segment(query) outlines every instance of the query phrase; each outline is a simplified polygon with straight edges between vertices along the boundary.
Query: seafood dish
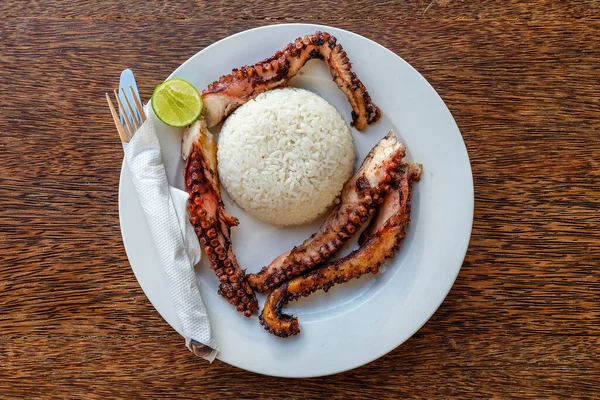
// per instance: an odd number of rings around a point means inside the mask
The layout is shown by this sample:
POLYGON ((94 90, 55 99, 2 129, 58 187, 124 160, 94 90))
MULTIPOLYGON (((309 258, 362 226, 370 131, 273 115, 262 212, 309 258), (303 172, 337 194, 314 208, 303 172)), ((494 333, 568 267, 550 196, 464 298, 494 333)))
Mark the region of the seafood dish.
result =
POLYGON ((184 132, 184 143, 193 143, 186 155, 187 161, 185 168, 185 188, 189 194, 188 209, 190 222, 209 259, 211 267, 215 272, 220 282, 219 293, 227 299, 229 303, 235 306, 238 311, 249 317, 259 308, 254 292, 249 286, 233 252, 230 237, 231 228, 239 223, 236 218, 225 213, 221 195, 216 162, 216 143, 212 134, 207 130, 205 119, 199 119, 184 132))
POLYGON ((394 133, 390 132, 387 136, 380 140, 367 156, 359 170, 344 186, 339 204, 330 214, 317 233, 307 239, 299 246, 279 256, 259 272, 248 276, 248 280, 251 286, 261 293, 271 289, 285 280, 299 275, 324 261, 337 252, 344 243, 357 233, 362 224, 366 223, 370 215, 374 213, 386 192, 390 190, 391 177, 401 161, 405 153, 405 146, 397 141, 394 133))
POLYGON ((417 164, 403 163, 395 175, 391 184, 393 188, 385 195, 376 215, 361 237, 361 247, 344 258, 324 264, 307 274, 294 278, 282 284, 270 293, 260 316, 260 322, 269 332, 277 336, 285 337, 299 333, 298 318, 281 313, 282 307, 288 302, 302 296, 306 297, 320 289, 326 292, 334 285, 344 283, 370 272, 375 274, 386 259, 393 257, 405 235, 405 229, 410 219, 410 207, 409 203, 412 184, 420 178, 421 166, 417 164))
POLYGON ((323 32, 317 32, 314 34, 299 38, 271 57, 257 63, 253 66, 244 66, 231 72, 208 86, 202 93, 205 109, 204 113, 209 128, 217 125, 221 122, 239 106, 254 98, 263 92, 283 86, 311 59, 322 59, 327 65, 334 81, 346 96, 352 108, 352 125, 359 130, 365 129, 367 125, 378 121, 381 113, 378 107, 372 103, 369 95, 364 85, 352 70, 351 65, 346 53, 335 37, 323 32))
POLYGON ((219 281, 218 293, 247 318, 259 313, 259 322, 267 332, 282 338, 300 333, 298 318, 283 313, 283 307, 291 301, 371 273, 378 274, 382 265, 397 252, 409 226, 411 209, 410 202, 413 185, 420 180, 422 168, 420 164, 406 160, 407 149, 392 130, 375 145, 355 171, 356 157, 351 130, 336 109, 318 95, 305 90, 287 87, 290 81, 310 59, 320 59, 326 64, 333 80, 346 97, 351 107, 351 126, 365 136, 367 127, 380 119, 382 112, 373 102, 364 84, 353 71, 348 55, 332 35, 319 31, 296 40, 269 58, 250 66, 244 66, 220 77, 201 92, 204 108, 199 119, 185 129, 182 144, 185 188, 189 195, 188 208, 189 219, 219 281), (240 222, 225 211, 220 182, 233 200, 250 215, 270 224, 285 226, 302 224, 328 214, 319 229, 301 243, 278 256, 256 273, 249 273, 239 264, 233 251, 232 230, 240 222), (344 257, 334 259, 340 248, 357 236, 357 248, 344 257), (267 297, 261 313, 256 293, 264 293, 267 297), (210 129, 222 125, 218 143, 210 129))

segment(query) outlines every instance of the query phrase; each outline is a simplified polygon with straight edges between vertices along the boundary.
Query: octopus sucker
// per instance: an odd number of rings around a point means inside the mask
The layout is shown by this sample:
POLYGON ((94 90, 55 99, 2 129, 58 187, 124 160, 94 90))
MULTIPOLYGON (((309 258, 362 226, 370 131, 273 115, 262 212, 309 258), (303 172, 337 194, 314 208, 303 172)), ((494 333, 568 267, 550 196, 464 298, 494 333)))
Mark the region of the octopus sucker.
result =
POLYGON ((182 156, 186 160, 185 175, 186 190, 189 194, 188 209, 190 221, 209 259, 211 268, 219 279, 220 284, 218 293, 235 306, 238 311, 249 317, 258 309, 257 299, 245 278, 245 273, 239 266, 231 245, 230 236, 231 227, 238 224, 237 219, 225 213, 221 195, 217 172, 216 145, 214 138, 207 128, 205 119, 202 117, 185 130, 182 146, 182 156), (232 290, 234 285, 238 287, 237 292, 232 290))
POLYGON ((223 76, 208 86, 202 93, 202 98, 204 102, 204 114, 206 118, 208 127, 213 127, 221 122, 238 107, 266 91, 285 85, 305 64, 310 59, 321 59, 328 65, 332 78, 346 96, 352 108, 352 123, 358 130, 362 130, 369 124, 375 123, 380 117, 381 113, 378 107, 373 104, 365 86, 351 69, 351 63, 342 47, 333 36, 325 32, 316 31, 314 35, 308 35, 291 43, 272 57, 259 62, 252 66, 246 66, 233 70, 231 74, 223 76))
POLYGON ((394 173, 400 164, 406 149, 403 143, 398 142, 395 133, 391 130, 384 138, 379 141, 366 157, 358 171, 343 187, 339 204, 331 213, 317 232, 307 239, 300 245, 279 256, 258 273, 248 275, 247 279, 250 286, 260 292, 266 292, 284 281, 301 274, 317 266, 338 251, 344 243, 350 239, 360 228, 367 218, 355 218, 355 212, 363 212, 365 217, 373 214, 378 206, 376 199, 381 199, 391 187, 386 181, 389 175, 394 173), (327 257, 320 255, 320 249, 324 246, 328 247, 327 257))
POLYGON ((409 202, 412 183, 419 180, 422 167, 418 164, 403 163, 394 181, 394 187, 385 197, 378 211, 382 218, 374 218, 368 228, 361 247, 343 258, 323 265, 319 268, 285 283, 271 292, 266 301, 259 318, 260 322, 267 331, 279 337, 286 337, 298 334, 300 329, 297 317, 282 313, 282 309, 285 304, 300 297, 306 297, 320 289, 326 291, 336 284, 340 284, 368 273, 377 273, 382 264, 389 258, 393 257, 405 235, 405 229, 410 219, 410 207, 409 202))

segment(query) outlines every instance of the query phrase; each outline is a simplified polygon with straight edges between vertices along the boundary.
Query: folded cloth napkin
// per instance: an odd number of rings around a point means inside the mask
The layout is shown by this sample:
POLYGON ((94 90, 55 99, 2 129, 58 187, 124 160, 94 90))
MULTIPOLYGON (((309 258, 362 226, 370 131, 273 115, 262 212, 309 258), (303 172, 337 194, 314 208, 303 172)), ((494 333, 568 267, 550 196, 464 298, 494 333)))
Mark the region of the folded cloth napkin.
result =
POLYGON ((162 160, 160 143, 155 129, 156 118, 149 107, 146 108, 147 119, 133 137, 129 143, 123 143, 126 162, 131 172, 132 179, 150 228, 152 236, 168 281, 169 291, 182 327, 187 347, 197 355, 211 362, 215 359, 219 348, 213 336, 205 305, 201 297, 194 267, 200 260, 201 252, 199 242, 187 216, 187 204, 188 196, 186 192, 172 186, 168 183, 165 167, 162 160))

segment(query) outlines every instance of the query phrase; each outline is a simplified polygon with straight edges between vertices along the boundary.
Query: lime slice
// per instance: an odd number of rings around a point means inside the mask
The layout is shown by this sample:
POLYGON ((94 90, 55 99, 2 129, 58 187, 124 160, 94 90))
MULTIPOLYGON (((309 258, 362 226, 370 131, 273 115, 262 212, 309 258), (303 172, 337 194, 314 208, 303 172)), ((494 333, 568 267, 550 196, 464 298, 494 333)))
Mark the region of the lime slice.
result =
POLYGON ((184 127, 193 123, 200 115, 203 109, 203 102, 200 94, 192 84, 182 79, 175 78, 165 81, 156 87, 152 95, 152 107, 155 114, 161 121, 170 126, 177 127, 184 127))

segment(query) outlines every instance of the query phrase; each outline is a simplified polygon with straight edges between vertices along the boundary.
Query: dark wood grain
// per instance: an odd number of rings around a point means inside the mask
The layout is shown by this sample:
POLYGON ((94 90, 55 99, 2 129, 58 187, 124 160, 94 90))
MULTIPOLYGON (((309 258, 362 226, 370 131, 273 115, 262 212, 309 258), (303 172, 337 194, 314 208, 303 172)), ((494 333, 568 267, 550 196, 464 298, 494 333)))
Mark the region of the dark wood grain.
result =
POLYGON ((72 0, 67 8, 61 1, 8 1, 0 5, 0 11, 10 17, 94 18, 99 19, 167 20, 197 19, 208 20, 255 20, 259 19, 272 20, 381 20, 396 21, 402 19, 449 19, 456 20, 479 19, 507 19, 554 20, 558 18, 583 19, 599 19, 600 4, 595 0, 545 0, 531 1, 509 0, 500 1, 492 0, 469 1, 464 0, 339 0, 334 2, 318 1, 281 1, 247 0, 243 2, 227 0, 171 2, 158 0, 148 0, 144 2, 134 2, 126 0, 72 0))
POLYGON ((436 2, 422 15, 430 1, 343 1, 328 7, 325 2, 219 2, 102 1, 1 2, 0 12, 0 166, 0 392, 3 398, 44 397, 99 398, 165 397, 174 398, 289 398, 516 397, 600 397, 600 140, 600 22, 598 1, 462 1, 436 2), (428 323, 405 344, 368 366, 331 377, 298 381, 258 376, 218 362, 208 366, 183 348, 181 339, 157 314, 140 289, 128 265, 120 237, 117 192, 122 152, 102 95, 117 84, 121 69, 134 68, 143 98, 179 64, 214 41, 251 27, 299 20, 327 24, 356 31, 392 49, 421 72, 444 99, 456 119, 469 150, 475 183, 475 216, 472 239, 461 273, 447 299, 428 323))
POLYGON ((164 397, 173 398, 208 398, 247 399, 280 397, 284 398, 383 399, 406 396, 435 398, 454 396, 511 396, 520 397, 524 395, 555 396, 567 393, 594 394, 600 374, 596 366, 588 358, 573 354, 573 346, 582 352, 594 352, 600 344, 598 338, 579 338, 571 336, 553 336, 546 340, 546 350, 541 350, 537 337, 504 338, 490 335, 473 335, 464 342, 432 335, 414 337, 404 344, 404 351, 395 351, 375 362, 356 370, 329 377, 297 380, 266 377, 229 367, 224 362, 205 367, 192 355, 181 349, 181 338, 175 335, 167 337, 144 337, 89 338, 78 340, 67 338, 18 338, 1 342, 0 361, 11 362, 5 353, 22 361, 21 368, 9 377, 0 377, 0 385, 10 385, 16 395, 35 396, 57 392, 94 399, 104 399, 115 394, 127 398, 164 397))

